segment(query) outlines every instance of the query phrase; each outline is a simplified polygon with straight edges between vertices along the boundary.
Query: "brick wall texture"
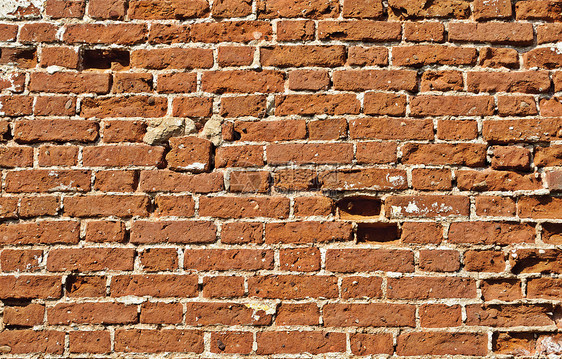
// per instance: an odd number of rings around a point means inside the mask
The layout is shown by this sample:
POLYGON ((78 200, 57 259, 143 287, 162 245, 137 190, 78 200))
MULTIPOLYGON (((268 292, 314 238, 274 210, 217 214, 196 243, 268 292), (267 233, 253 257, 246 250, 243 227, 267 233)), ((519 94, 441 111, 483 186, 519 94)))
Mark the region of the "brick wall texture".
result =
POLYGON ((560 358, 562 345, 562 70, 562 0, 0 0, 0 356, 4 358, 156 358, 269 358, 440 357, 505 358, 525 356, 560 358))

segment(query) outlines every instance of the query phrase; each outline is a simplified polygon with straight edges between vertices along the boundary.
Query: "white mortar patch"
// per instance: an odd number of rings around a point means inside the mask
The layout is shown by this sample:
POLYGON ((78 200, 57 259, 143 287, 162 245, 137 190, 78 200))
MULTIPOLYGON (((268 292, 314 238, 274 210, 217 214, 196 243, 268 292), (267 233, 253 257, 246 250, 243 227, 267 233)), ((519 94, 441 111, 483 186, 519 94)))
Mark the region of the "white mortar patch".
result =
POLYGON ((44 0, 0 0, 0 18, 8 18, 12 17, 20 8, 25 9, 32 6, 42 11, 43 5, 44 0))

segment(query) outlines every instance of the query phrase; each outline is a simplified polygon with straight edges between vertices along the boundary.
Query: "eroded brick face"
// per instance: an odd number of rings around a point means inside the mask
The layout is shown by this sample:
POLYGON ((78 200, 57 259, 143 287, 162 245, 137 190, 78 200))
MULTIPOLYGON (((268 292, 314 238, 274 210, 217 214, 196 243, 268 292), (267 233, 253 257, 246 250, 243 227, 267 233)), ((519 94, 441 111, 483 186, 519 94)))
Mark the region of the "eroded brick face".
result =
POLYGON ((267 358, 442 357, 467 358, 562 357, 562 251, 562 0, 0 0, 0 357, 99 358, 106 357, 267 358))

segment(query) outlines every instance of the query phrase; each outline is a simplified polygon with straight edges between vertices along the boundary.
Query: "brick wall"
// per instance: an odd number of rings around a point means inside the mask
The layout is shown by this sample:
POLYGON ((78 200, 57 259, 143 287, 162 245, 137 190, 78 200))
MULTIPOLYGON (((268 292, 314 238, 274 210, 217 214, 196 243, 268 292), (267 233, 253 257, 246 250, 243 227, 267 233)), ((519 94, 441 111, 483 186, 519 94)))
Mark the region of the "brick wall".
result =
POLYGON ((456 0, 72 0, 0 0, 0 171, 0 356, 8 358, 44 353, 52 357, 149 357, 166 352, 181 358, 306 357, 406 356, 450 355, 480 357, 561 355, 562 231, 562 118, 562 45, 562 1, 456 0))

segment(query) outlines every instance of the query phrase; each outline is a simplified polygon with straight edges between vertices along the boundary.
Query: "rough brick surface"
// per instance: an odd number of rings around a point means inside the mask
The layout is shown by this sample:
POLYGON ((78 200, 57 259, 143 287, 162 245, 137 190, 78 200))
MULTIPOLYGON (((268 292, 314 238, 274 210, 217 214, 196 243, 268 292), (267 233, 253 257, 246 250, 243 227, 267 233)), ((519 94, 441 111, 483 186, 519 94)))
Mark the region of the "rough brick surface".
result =
POLYGON ((0 358, 279 358, 559 358, 562 354, 562 253, 562 0, 0 0, 0 358))

